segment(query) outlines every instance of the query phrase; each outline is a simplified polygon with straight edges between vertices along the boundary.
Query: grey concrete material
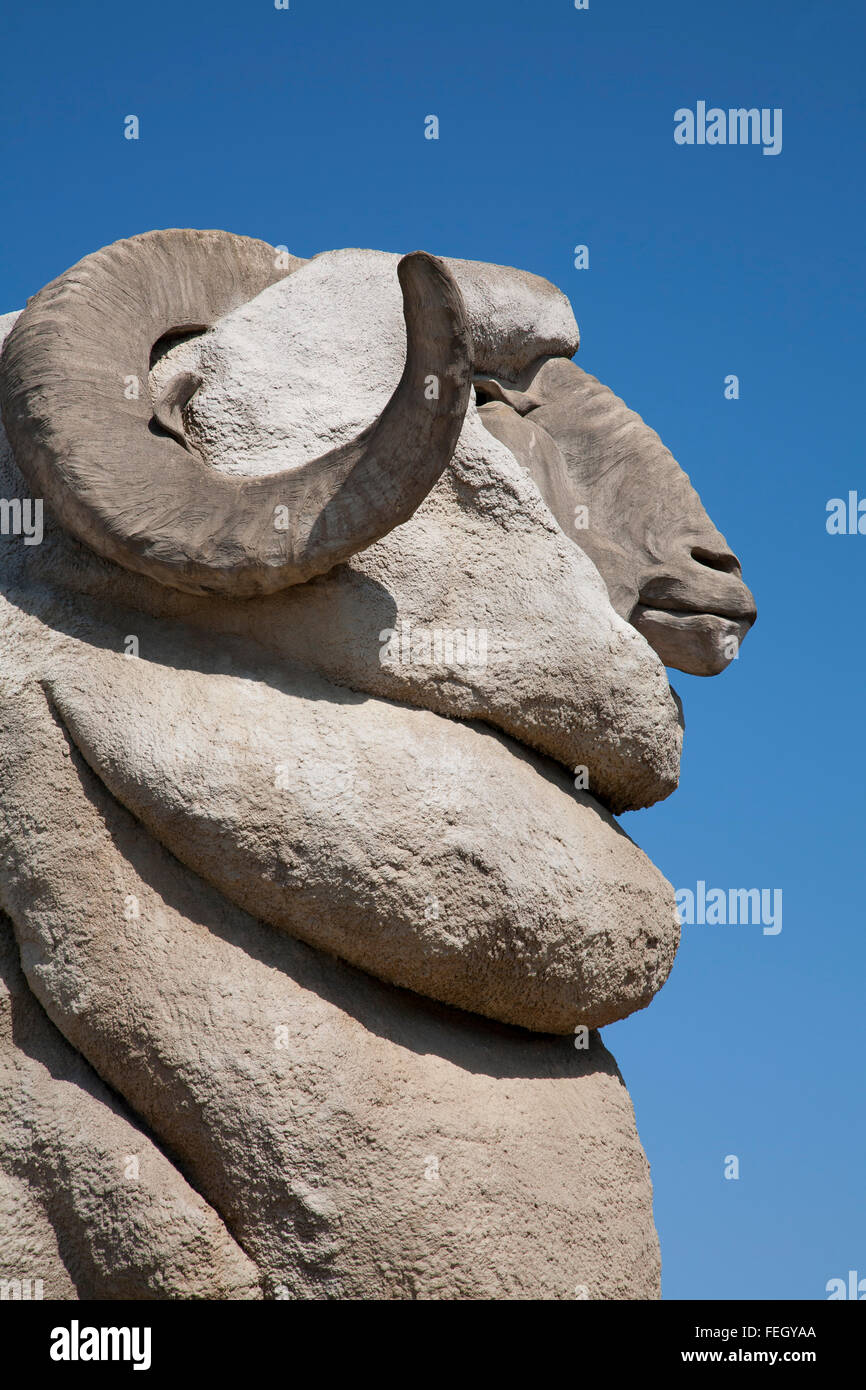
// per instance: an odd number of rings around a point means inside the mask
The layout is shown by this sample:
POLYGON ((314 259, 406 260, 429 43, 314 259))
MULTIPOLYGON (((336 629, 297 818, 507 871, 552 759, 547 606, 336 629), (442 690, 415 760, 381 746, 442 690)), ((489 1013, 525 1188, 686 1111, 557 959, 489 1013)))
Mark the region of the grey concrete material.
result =
MULTIPOLYGON (((83 1269, 96 1248, 104 1297, 125 1283, 127 1266, 98 1226, 82 1235, 88 1172, 104 1176, 102 1083, 118 1092, 110 1120, 145 1125, 164 1150, 166 1188, 187 1180, 242 1263, 231 1295, 318 1298, 571 1298, 658 1297, 658 1256, 647 1171, 623 1082, 594 1032, 580 1051, 568 1032, 643 1008, 668 975, 678 936, 670 887, 605 811, 636 808, 669 794, 678 779, 682 718, 661 660, 710 674, 754 617, 736 562, 658 436, 570 360, 578 335, 567 299, 548 282, 508 267, 415 258, 433 298, 416 308, 420 337, 438 320, 444 375, 414 363, 414 401, 459 403, 445 462, 421 448, 420 496, 404 515, 384 492, 385 532, 349 543, 343 514, 324 544, 353 550, 318 577, 254 599, 181 591, 157 554, 149 575, 99 556, 61 527, 48 502, 41 545, 4 537, 0 569, 0 905, 13 919, 30 1001, 56 1044, 77 1049, 99 1076, 84 1135, 70 1136, 67 1095, 39 1079, 40 1112, 22 1138, 49 1132, 70 1156, 58 1219, 46 1220, 42 1193, 54 1170, 0 1176, 0 1201, 22 1213, 4 1252, 46 1260, 61 1287, 67 1247, 83 1269), (458 633, 483 635, 484 660, 462 657, 446 644, 458 633), (589 796, 571 785, 574 769, 588 775, 589 796)), ((0 361, 7 398, 28 352, 63 334, 67 298, 95 322, 106 320, 105 278, 161 286, 136 333, 150 438, 207 473, 209 494, 274 486, 290 502, 305 492, 311 462, 370 436, 400 384, 408 348, 396 255, 348 250, 278 265, 271 247, 218 233, 179 232, 123 242, 89 259, 36 300, 57 310, 39 345, 25 313, 0 361)), ((195 1243, 171 1247, 160 1213, 143 1209, 135 1237, 155 1254, 140 1284, 152 1296, 217 1295, 182 1263, 195 1243)), ((23 479, 0 430, 0 494, 24 500, 39 481, 27 461, 57 448, 36 372, 26 396, 40 431, 12 420, 23 479)), ((172 518, 179 547, 213 527, 213 509, 186 505, 172 518)), ((104 408, 109 395, 78 386, 78 419, 104 408)), ((165 504, 172 478, 158 466, 147 489, 165 504)), ((398 475, 406 460, 391 446, 384 464, 398 475)), ((287 505, 292 544, 304 506, 287 505)), ((303 499, 317 515, 328 483, 303 499)), ((7 1076, 29 1064, 12 1049, 7 1076)))
POLYGON ((260 1270, 269 1296, 300 1298, 570 1299, 581 1284, 597 1299, 658 1297, 659 1264, 647 1164, 636 1136, 631 1104, 613 1061, 594 1033, 582 1051, 569 1038, 534 1035, 422 1000, 257 923, 177 862, 109 796, 70 747, 38 688, 30 685, 2 701, 4 903, 13 916, 27 980, 57 1027, 157 1135, 260 1270))
MULTIPOLYGON (((34 548, 10 544, 4 553, 8 583, 16 566, 19 584, 30 590, 48 585, 68 588, 84 612, 106 604, 115 614, 117 650, 138 621, 122 609, 135 608, 209 632, 217 645, 230 633, 254 637, 271 654, 318 672, 348 688, 425 707, 445 716, 483 720, 561 762, 567 769, 588 768, 588 790, 614 811, 637 808, 669 794, 677 783, 682 732, 678 712, 659 661, 643 640, 613 612, 597 570, 560 532, 535 488, 511 454, 468 417, 461 443, 442 479, 411 521, 322 579, 250 602, 190 596, 105 562, 61 530, 46 510, 44 541, 34 548), (382 662, 383 631, 401 631, 404 621, 412 632, 477 630, 487 634, 487 663, 463 668, 444 663, 382 662)), ((0 493, 10 498, 26 491, 0 435, 0 493)))
POLYGON ((31 1280, 41 1279, 43 1298, 82 1299, 253 1299, 262 1297, 258 1270, 231 1237, 214 1211, 188 1183, 46 1016, 23 977, 9 919, 0 915, 0 1280, 31 1280))
POLYGON ((188 632, 139 631, 147 661, 104 650, 100 634, 55 654, 43 687, 74 742, 109 790, 176 856, 249 913, 391 982, 471 1011, 541 1032, 571 1033, 576 1025, 603 1026, 648 1005, 670 972, 679 937, 671 886, 596 802, 555 768, 496 735, 421 711, 356 697, 303 673, 288 674, 278 665, 249 667, 246 652, 222 649, 221 664, 230 659, 233 675, 210 671, 211 651, 188 632))
MULTIPOLYGON (((558 524, 527 472, 508 450, 492 440, 471 403, 451 463, 411 521, 314 583, 273 596, 240 614, 209 601, 195 609, 195 621, 247 625, 274 651, 310 666, 341 684, 466 718, 482 718, 570 767, 588 767, 590 790, 614 811, 637 808, 669 795, 677 783, 681 732, 663 671, 651 653, 612 612, 596 570, 558 524), (490 650, 489 664, 464 673, 433 666, 381 665, 379 633, 405 623, 422 629, 484 630, 490 650)), ((254 476, 282 467, 290 474, 323 449, 353 438, 376 418, 398 381, 406 344, 395 277, 396 255, 355 250, 325 253, 225 318, 204 339, 169 352, 154 374, 154 390, 162 389, 174 370, 195 370, 204 380, 184 413, 189 439, 215 470, 254 476)), ((143 595, 135 601, 152 609, 166 600, 143 595)))
POLYGON ((45 1205, 28 1181, 6 1171, 0 1161, 0 1282, 0 1296, 3 1300, 28 1299, 74 1300, 78 1297, 76 1287, 65 1265, 58 1243, 58 1234, 49 1218, 45 1205))

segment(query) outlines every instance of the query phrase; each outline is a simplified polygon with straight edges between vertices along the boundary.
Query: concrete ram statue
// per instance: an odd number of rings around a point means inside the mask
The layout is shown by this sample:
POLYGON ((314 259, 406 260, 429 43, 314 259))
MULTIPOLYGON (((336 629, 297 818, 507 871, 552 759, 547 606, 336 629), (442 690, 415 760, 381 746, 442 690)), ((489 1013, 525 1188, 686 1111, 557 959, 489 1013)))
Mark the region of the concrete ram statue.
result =
POLYGON ((523 271, 464 261, 344 249, 302 261, 255 240, 216 231, 169 230, 130 238, 87 257, 2 321, 0 469, 6 514, 44 503, 44 532, 0 541, 0 934, 3 962, 0 1277, 43 1278, 47 1296, 76 1298, 538 1299, 658 1297, 659 1262, 648 1171, 624 1083, 595 1030, 649 1004, 671 970, 679 934, 671 888, 613 818, 670 795, 678 781, 682 720, 664 666, 713 675, 731 659, 756 614, 738 563, 660 438, 572 359, 579 339, 569 301, 548 282, 523 271))

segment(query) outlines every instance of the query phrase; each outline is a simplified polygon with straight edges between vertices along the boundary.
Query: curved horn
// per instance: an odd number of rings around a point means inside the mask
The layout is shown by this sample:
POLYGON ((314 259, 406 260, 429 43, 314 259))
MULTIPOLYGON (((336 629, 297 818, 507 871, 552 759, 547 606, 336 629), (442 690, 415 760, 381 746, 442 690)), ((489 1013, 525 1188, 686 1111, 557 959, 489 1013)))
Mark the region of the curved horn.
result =
POLYGON ((294 470, 257 478, 219 474, 173 438, 156 431, 147 387, 151 348, 165 333, 210 324, 285 275, 268 244, 218 231, 156 231, 118 242, 85 258, 31 299, 6 341, 0 366, 0 407, 15 458, 35 494, 44 498, 65 527, 103 556, 178 589, 243 597, 271 592, 323 573, 407 520, 434 485, 453 453, 470 396, 471 350, 461 294, 443 263, 420 251, 403 258, 398 265, 407 331, 407 357, 402 379, 378 420, 353 441, 294 470), (127 400, 131 380, 139 382, 139 399, 127 400))

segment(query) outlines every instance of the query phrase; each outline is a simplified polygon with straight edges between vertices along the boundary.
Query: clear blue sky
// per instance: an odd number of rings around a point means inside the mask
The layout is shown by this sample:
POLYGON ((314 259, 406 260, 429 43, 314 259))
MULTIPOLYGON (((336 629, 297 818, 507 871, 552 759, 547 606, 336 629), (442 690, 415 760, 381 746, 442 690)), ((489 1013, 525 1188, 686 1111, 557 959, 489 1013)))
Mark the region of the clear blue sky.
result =
POLYGON ((730 671, 714 681, 675 675, 688 720, 681 789, 661 807, 624 817, 624 825, 675 884, 783 889, 783 931, 774 937, 752 927, 688 927, 672 978, 647 1012, 604 1031, 630 1088, 655 1182, 666 1297, 823 1298, 827 1279, 866 1269, 863 1084, 864 909, 864 536, 829 537, 825 529, 826 500, 866 486, 861 415, 864 392, 864 8, 853 1, 737 0, 715 7, 684 0, 592 0, 586 12, 566 0, 494 3, 295 0, 282 12, 268 0, 152 0, 146 4, 5 4, 0 22, 0 159, 4 180, 0 311, 10 310, 84 254, 124 236, 161 226, 221 227, 284 244, 302 257, 340 245, 428 251, 523 266, 550 277, 570 294, 584 336, 579 361, 613 387, 663 435, 741 560, 759 606, 759 622, 730 671), (676 147, 673 112, 696 104, 783 108, 783 153, 766 158, 757 147, 676 147), (589 244, 590 270, 573 269, 574 244, 589 244), (140 141, 123 139, 123 118, 139 115, 140 141), (439 115, 440 141, 423 139, 425 115, 439 115), (726 374, 740 376, 740 400, 723 399, 726 374), (739 1156, 740 1180, 723 1180, 723 1159, 739 1156))

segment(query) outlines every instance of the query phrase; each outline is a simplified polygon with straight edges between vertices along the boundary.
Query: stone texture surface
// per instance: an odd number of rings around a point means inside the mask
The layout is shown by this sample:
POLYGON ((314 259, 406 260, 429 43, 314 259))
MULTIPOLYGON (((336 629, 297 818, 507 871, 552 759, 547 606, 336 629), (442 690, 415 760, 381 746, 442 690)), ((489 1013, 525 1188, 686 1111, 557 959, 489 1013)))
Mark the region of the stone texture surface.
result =
POLYGON ((10 920, 0 913, 0 1178, 0 1279, 42 1279, 44 1298, 141 1299, 176 1297, 205 1299, 262 1297, 258 1271, 230 1236, 214 1211, 188 1183, 47 1018, 22 976, 10 920))
MULTIPOLYGON (((667 796, 677 781, 682 723, 659 657, 629 622, 636 600, 703 604, 738 578, 721 550, 678 566, 683 543, 717 534, 667 451, 664 476, 683 505, 667 532, 640 476, 652 432, 567 361, 578 340, 568 301, 546 281, 506 268, 448 261, 463 296, 482 410, 471 400, 452 459, 412 517, 324 576, 254 601, 182 593, 95 555, 46 515, 42 545, 5 541, 0 563, 0 906, 13 923, 23 976, 8 957, 9 996, 36 1041, 7 1040, 0 1076, 34 1122, 8 1126, 0 1139, 0 1209, 22 1213, 1 1257, 23 1267, 43 1259, 59 1292, 144 1297, 491 1298, 658 1298, 659 1264, 648 1171, 622 1078, 594 1030, 580 1049, 569 1031, 642 1008, 667 977, 678 937, 670 888, 608 814, 667 796), (485 632, 486 660, 404 659, 399 640, 408 631, 485 632), (591 497, 595 548, 583 547, 569 512, 602 457, 617 465, 624 514, 600 484, 591 497), (113 1162, 118 1146, 148 1155, 146 1202, 133 1214, 113 1162), (647 584, 634 580, 644 531, 667 546, 647 584), (590 796, 574 790, 573 768, 587 771, 590 796), (51 1157, 32 1137, 51 1134, 51 1157)), ((157 357, 147 387, 154 400, 181 369, 201 374, 202 386, 170 418, 214 476, 241 484, 276 471, 288 490, 310 460, 357 437, 383 410, 403 369, 406 341, 394 255, 349 250, 321 255, 157 357)), ((0 494, 25 497, 27 488, 0 434, 0 494)))
MULTIPOLYGON (((0 1164, 0 1281, 6 1281, 0 1288, 4 1301, 19 1298, 39 1298, 69 1300, 78 1297, 76 1287, 64 1263, 58 1243, 58 1235, 51 1222, 45 1202, 27 1180, 16 1177, 0 1164)), ((0 1115, 4 1130, 7 1123, 5 1109, 0 1115)), ((53 1114, 52 1123, 56 1124, 59 1117, 53 1114)))
MULTIPOLYGON (((321 579, 249 602, 186 595, 104 562, 46 518, 46 541, 13 557, 28 568, 28 584, 59 583, 89 596, 187 622, 213 633, 249 634, 280 659, 300 663, 344 687, 425 707, 446 716, 483 720, 572 769, 587 768, 589 790, 614 812, 639 808, 670 794, 678 780, 682 732, 678 712, 659 659, 636 632, 613 611, 595 566, 562 533, 536 487, 509 451, 490 436, 471 404, 453 461, 411 520, 321 579), (382 662, 383 634, 405 623, 414 631, 475 629, 487 633, 487 664, 471 666, 382 662)), ((216 359, 200 395, 211 401, 225 431, 225 446, 208 455, 214 469, 231 465, 235 436, 260 441, 266 433, 244 412, 241 377, 254 395, 264 380, 262 401, 284 397, 284 462, 289 467, 364 429, 390 394, 399 371, 404 339, 399 289, 393 277, 395 258, 370 254, 373 263, 364 281, 352 256, 320 257, 279 287, 297 283, 299 303, 259 296, 259 328, 246 339, 246 309, 226 322, 226 367, 239 377, 226 385, 216 359), (383 319, 362 355, 349 330, 365 312, 383 319), (314 362, 328 389, 318 392, 309 363, 314 362), (316 267, 317 291, 304 290, 304 279, 316 267), (297 391, 280 386, 287 373, 297 391), (334 325, 332 304, 343 305, 334 325)), ((191 349, 188 342, 167 354, 169 376, 191 349)), ((23 486, 12 468, 2 482, 10 497, 23 486)))
MULTIPOLYGON (((251 632, 275 651, 351 688, 416 703, 445 715, 483 719, 573 769, 581 765, 589 770, 589 789, 614 811, 639 808, 671 793, 678 779, 681 729, 664 670, 644 641, 614 613, 596 569, 561 530, 529 476, 485 429, 471 404, 451 464, 410 521, 316 582, 281 592, 242 609, 210 601, 182 607, 196 621, 251 632), (406 622, 417 629, 482 630, 487 634, 488 664, 461 670, 448 665, 382 664, 380 633, 406 622)), ((176 370, 197 370, 205 380, 185 411, 189 437, 215 470, 252 475, 299 468, 307 459, 355 437, 377 418, 400 377, 406 347, 395 256, 365 250, 323 254, 223 319, 207 336, 169 351, 156 368, 151 389, 160 391, 176 370)), ((535 338, 525 341, 526 354, 536 354, 547 344, 543 299, 535 338)), ((167 612, 161 593, 150 603, 167 612)))
POLYGON ((236 674, 208 672, 209 650, 185 633, 138 627, 146 661, 102 649, 116 634, 97 628, 90 642, 56 652, 43 687, 76 745, 107 788, 178 858, 249 912, 380 977, 435 999, 541 1032, 570 1033, 578 1023, 596 1027, 618 1020, 649 1003, 670 972, 679 937, 670 885, 609 816, 557 769, 489 731, 444 720, 434 714, 355 696, 302 673, 287 676, 278 665, 250 664, 250 648, 222 650, 236 674))
POLYGON ((105 790, 68 743, 35 682, 14 690, 4 681, 0 741, 4 792, 0 847, 3 903, 13 917, 27 981, 55 1024, 166 1148, 262 1273, 267 1295, 300 1298, 572 1299, 579 1284, 594 1298, 658 1297, 659 1264, 647 1164, 636 1136, 631 1103, 612 1060, 595 1033, 583 1052, 570 1039, 509 1028, 390 987, 249 917, 177 862, 105 790))
MULTIPOLYGON (((372 250, 346 249, 322 253, 304 264, 304 274, 290 292, 282 279, 283 293, 263 292, 223 317, 205 337, 178 344, 156 363, 151 377, 155 395, 178 368, 202 371, 206 382, 189 415, 190 435, 214 467, 229 472, 254 475, 303 463, 322 447, 317 422, 327 419, 333 442, 345 442, 370 420, 373 401, 385 402, 399 379, 405 348, 405 334, 395 289, 399 255, 372 250), (277 328, 285 357, 267 360, 266 340, 277 328)), ((513 268, 442 257, 462 294, 471 341, 473 371, 485 375, 520 376, 537 358, 556 353, 569 359, 579 346, 579 331, 568 297, 544 278, 513 268)))

